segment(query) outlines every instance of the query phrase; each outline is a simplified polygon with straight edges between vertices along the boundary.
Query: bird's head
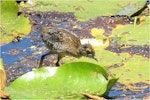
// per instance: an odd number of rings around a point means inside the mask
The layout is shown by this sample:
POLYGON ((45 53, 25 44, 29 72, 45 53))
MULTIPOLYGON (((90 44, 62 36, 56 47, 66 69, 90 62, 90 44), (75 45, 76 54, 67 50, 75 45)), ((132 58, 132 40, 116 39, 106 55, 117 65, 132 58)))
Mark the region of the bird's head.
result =
POLYGON ((97 58, 95 58, 95 52, 91 44, 87 43, 89 44, 84 44, 81 46, 80 53, 84 56, 95 59, 97 62, 97 58))

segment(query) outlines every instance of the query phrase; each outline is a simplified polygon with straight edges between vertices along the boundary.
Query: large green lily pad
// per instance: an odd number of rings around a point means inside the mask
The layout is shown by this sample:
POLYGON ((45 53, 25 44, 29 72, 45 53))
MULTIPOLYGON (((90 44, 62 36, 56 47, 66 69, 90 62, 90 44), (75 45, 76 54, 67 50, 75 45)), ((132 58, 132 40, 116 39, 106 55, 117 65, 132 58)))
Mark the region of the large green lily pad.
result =
POLYGON ((108 92, 110 90, 117 80, 117 78, 114 78, 108 79, 108 72, 102 67, 98 65, 86 62, 75 62, 71 63, 65 64, 58 68, 54 67, 48 67, 37 69, 31 72, 29 72, 24 75, 20 77, 11 84, 6 90, 11 94, 11 98, 14 99, 19 99, 23 98, 30 99, 56 99, 60 98, 69 99, 81 98, 84 96, 80 93, 84 93, 83 92, 97 95, 102 96, 102 95, 106 95, 108 92))

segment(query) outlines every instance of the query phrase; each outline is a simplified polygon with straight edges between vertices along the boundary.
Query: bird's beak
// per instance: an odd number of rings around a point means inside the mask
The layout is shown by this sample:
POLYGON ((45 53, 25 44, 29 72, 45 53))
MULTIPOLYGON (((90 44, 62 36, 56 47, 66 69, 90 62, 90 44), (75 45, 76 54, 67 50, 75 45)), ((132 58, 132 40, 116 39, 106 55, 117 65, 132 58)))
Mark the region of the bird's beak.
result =
POLYGON ((97 58, 96 57, 92 58, 98 62, 97 58))

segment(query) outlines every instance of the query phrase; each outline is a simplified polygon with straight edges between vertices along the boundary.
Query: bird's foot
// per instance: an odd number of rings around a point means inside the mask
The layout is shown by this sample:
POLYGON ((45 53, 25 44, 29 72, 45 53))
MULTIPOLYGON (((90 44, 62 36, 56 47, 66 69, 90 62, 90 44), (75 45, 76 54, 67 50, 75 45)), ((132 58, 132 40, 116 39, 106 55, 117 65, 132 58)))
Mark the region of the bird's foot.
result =
POLYGON ((60 65, 58 61, 55 65, 57 66, 55 67, 59 67, 60 65))

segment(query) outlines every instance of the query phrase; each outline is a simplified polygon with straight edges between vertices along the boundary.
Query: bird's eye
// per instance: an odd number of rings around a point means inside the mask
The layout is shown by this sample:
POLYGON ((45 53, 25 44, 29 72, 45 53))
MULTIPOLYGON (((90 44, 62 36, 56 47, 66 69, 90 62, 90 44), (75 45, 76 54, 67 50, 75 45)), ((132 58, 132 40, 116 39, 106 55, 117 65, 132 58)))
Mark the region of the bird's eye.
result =
POLYGON ((87 54, 91 54, 91 50, 90 52, 88 49, 87 54))
POLYGON ((51 34, 51 32, 48 32, 48 34, 51 34))
POLYGON ((83 46, 84 49, 88 48, 86 47, 88 46, 83 46))

